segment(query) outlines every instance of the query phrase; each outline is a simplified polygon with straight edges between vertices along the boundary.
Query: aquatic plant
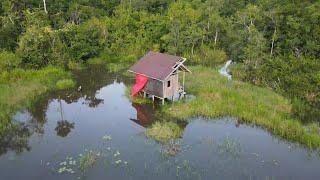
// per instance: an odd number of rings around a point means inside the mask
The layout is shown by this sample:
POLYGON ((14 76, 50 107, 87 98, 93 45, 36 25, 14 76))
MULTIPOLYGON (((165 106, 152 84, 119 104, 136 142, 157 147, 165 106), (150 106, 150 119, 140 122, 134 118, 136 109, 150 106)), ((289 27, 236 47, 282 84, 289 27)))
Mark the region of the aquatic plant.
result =
POLYGON ((112 137, 109 135, 105 135, 101 138, 105 141, 109 141, 112 140, 112 137))
POLYGON ((319 124, 304 124, 298 120, 291 117, 291 105, 288 99, 268 89, 255 86, 248 83, 240 82, 236 80, 229 80, 218 73, 217 69, 196 66, 191 68, 193 74, 189 76, 186 76, 186 91, 196 96, 194 100, 187 102, 180 102, 172 104, 167 104, 163 107, 162 112, 169 116, 183 120, 187 120, 191 117, 201 116, 214 119, 214 118, 224 116, 233 116, 239 118, 244 122, 256 124, 267 129, 273 133, 285 139, 295 141, 307 146, 310 148, 320 148, 320 132, 313 129, 319 129, 319 124))
POLYGON ((59 173, 69 173, 74 174, 75 172, 73 168, 76 166, 76 160, 75 160, 71 157, 65 157, 67 158, 63 161, 59 163, 59 167, 57 171, 59 173))
POLYGON ((183 131, 181 129, 178 125, 172 122, 162 122, 156 121, 152 126, 147 129, 146 134, 149 137, 154 139, 159 142, 164 143, 168 142, 171 139, 175 139, 181 137, 183 131))
POLYGON ((174 156, 178 154, 178 153, 182 151, 181 142, 177 140, 173 139, 172 139, 170 140, 169 140, 167 144, 163 147, 162 151, 161 151, 163 155, 168 156, 174 156))
POLYGON ((92 151, 88 152, 83 155, 79 158, 79 168, 82 173, 84 173, 88 171, 88 169, 92 167, 95 163, 97 159, 97 155, 93 152, 92 151))
POLYGON ((233 139, 227 136, 227 137, 223 139, 222 143, 218 143, 219 153, 223 154, 224 153, 228 153, 226 154, 233 156, 231 157, 237 158, 239 157, 241 152, 241 148, 240 144, 233 139))
POLYGON ((75 86, 77 84, 71 79, 65 79, 57 81, 56 86, 58 87, 56 88, 60 90, 65 89, 69 89, 75 86))

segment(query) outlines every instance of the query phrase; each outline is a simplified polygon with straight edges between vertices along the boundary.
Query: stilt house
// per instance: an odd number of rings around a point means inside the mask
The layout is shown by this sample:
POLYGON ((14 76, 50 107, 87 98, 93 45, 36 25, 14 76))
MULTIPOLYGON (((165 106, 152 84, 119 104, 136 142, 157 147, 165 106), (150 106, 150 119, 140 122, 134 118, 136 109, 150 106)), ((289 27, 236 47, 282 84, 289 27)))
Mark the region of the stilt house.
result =
POLYGON ((185 72, 191 72, 183 63, 187 60, 181 57, 160 53, 150 51, 144 56, 135 64, 128 71, 136 74, 136 84, 133 88, 132 96, 133 95, 140 91, 143 92, 145 96, 149 95, 154 99, 155 97, 160 98, 164 103, 164 99, 168 99, 172 98, 177 95, 181 96, 185 94, 184 88, 185 82, 185 72), (143 83, 138 84, 138 77, 142 77, 146 79, 143 83), (182 78, 182 85, 178 80, 182 78))

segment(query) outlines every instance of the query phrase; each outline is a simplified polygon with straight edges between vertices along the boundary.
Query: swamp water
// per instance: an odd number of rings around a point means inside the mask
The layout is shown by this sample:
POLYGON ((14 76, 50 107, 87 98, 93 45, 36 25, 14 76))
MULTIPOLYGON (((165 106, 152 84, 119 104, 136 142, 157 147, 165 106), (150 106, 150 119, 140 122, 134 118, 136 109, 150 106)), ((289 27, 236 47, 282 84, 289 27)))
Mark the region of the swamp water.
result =
POLYGON ((23 110, 16 113, 13 119, 17 124, 17 128, 9 135, 7 140, 1 142, 0 157, 0 179, 6 180, 51 179, 91 179, 95 180, 108 179, 232 179, 320 179, 320 159, 317 154, 297 145, 277 138, 261 128, 244 124, 237 123, 237 119, 227 117, 214 120, 208 120, 201 118, 192 119, 189 123, 178 124, 183 130, 182 138, 173 140, 166 144, 161 144, 146 136, 146 127, 150 126, 154 117, 154 107, 150 105, 144 105, 132 104, 125 94, 127 84, 135 80, 109 74, 102 69, 95 68, 73 73, 82 89, 81 93, 75 90, 53 92, 40 97, 32 108, 23 110))

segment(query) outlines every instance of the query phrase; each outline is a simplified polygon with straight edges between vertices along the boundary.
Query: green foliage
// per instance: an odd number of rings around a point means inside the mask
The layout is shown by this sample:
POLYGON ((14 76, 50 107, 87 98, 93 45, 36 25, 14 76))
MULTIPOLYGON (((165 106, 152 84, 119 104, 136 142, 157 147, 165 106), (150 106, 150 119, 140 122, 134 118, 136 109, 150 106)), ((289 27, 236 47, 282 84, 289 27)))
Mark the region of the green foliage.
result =
POLYGON ((65 79, 57 81, 56 85, 57 89, 61 90, 63 89, 67 89, 75 87, 76 84, 75 83, 72 79, 65 79))
POLYGON ((27 27, 33 27, 37 28, 46 27, 50 26, 50 21, 48 15, 42 10, 37 10, 33 12, 30 12, 30 10, 26 10, 25 13, 26 18, 25 16, 24 26, 27 27))
POLYGON ((271 87, 277 90, 283 91, 286 95, 292 98, 298 98, 307 102, 311 105, 319 106, 320 102, 319 75, 320 64, 317 59, 300 57, 301 58, 289 57, 280 57, 280 56, 274 59, 270 59, 257 70, 256 75, 259 79, 257 83, 271 87))
POLYGON ((13 70, 13 69, 18 67, 20 65, 21 61, 22 60, 13 53, 8 51, 0 51, 0 71, 6 71, 13 70))
POLYGON ((17 51, 18 54, 22 59, 23 64, 27 67, 38 68, 44 67, 50 64, 63 64, 64 59, 62 57, 64 53, 62 50, 61 43, 55 32, 49 27, 45 27, 41 28, 32 27, 27 29, 26 33, 21 37, 17 51))
POLYGON ((71 24, 67 24, 63 29, 59 30, 59 36, 60 38, 67 48, 67 53, 71 59, 77 62, 81 62, 85 61, 90 58, 97 56, 106 45, 108 40, 108 28, 107 30, 108 19, 99 19, 93 18, 80 25, 71 24))
POLYGON ((161 122, 157 121, 150 127, 148 128, 146 133, 148 137, 152 138, 162 143, 165 143, 172 139, 176 139, 181 137, 183 132, 181 128, 176 124, 172 122, 161 122))

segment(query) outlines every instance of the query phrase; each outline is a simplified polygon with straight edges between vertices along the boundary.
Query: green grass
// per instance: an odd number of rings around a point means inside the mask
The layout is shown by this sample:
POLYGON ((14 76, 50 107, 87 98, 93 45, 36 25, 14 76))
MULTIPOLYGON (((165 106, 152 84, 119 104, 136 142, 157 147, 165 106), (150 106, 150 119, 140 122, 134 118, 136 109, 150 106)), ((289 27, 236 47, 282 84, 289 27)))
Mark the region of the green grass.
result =
POLYGON ((183 131, 182 130, 178 125, 172 122, 162 122, 156 121, 151 127, 147 129, 146 133, 148 137, 152 138, 159 142, 164 143, 165 143, 172 139, 176 139, 181 137, 183 131))
POLYGON ((57 81, 56 85, 57 89, 61 90, 64 89, 69 89, 75 87, 76 83, 71 79, 64 79, 57 81))
POLYGON ((196 98, 189 102, 182 102, 166 105, 162 110, 165 114, 175 118, 186 120, 192 117, 196 117, 201 116, 210 118, 214 118, 224 116, 234 116, 245 122, 254 124, 265 128, 275 134, 285 139, 300 143, 309 147, 310 148, 320 148, 320 133, 319 124, 313 123, 308 125, 304 125, 299 121, 291 117, 291 105, 288 99, 285 98, 268 89, 255 86, 248 83, 233 80, 229 81, 218 73, 216 69, 196 66, 191 68, 193 73, 186 76, 186 91, 196 96, 196 98))
POLYGON ((10 119, 13 113, 21 108, 31 105, 33 100, 38 96, 43 93, 49 90, 56 89, 56 84, 58 80, 63 79, 71 75, 63 70, 63 69, 50 66, 40 70, 28 70, 16 69, 9 72, 5 71, 0 74, 0 138, 4 135, 5 131, 10 127, 10 119))

